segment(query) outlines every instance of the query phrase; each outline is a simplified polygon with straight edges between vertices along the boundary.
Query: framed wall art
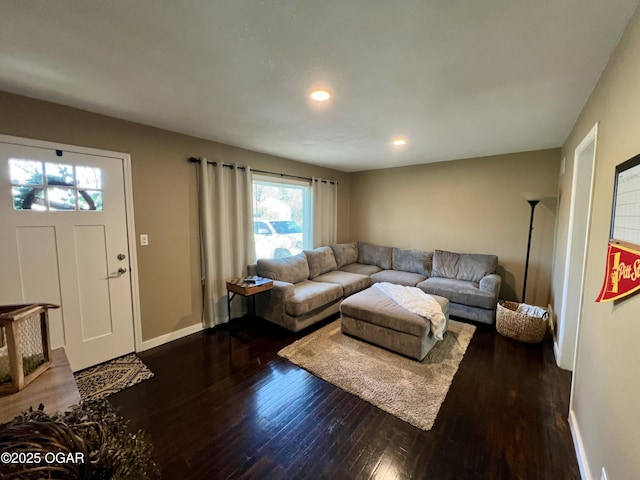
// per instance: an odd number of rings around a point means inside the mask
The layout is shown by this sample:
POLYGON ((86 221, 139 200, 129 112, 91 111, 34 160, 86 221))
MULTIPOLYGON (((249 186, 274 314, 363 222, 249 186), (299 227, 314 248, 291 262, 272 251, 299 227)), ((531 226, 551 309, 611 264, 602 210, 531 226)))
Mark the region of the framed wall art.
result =
POLYGON ((615 175, 614 193, 610 235, 611 242, 616 242, 629 247, 640 249, 640 154, 616 166, 615 175))
POLYGON ((616 166, 612 213, 604 283, 596 302, 604 302, 618 300, 640 290, 640 154, 616 166))

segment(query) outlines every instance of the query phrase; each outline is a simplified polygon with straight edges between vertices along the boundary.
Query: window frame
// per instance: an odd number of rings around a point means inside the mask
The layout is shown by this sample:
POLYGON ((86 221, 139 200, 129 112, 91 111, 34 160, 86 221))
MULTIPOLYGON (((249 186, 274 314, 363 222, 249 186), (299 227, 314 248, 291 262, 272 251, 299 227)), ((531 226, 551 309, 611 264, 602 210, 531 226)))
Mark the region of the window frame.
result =
POLYGON ((254 193, 255 185, 258 184, 285 187, 300 188, 302 191, 302 198, 303 202, 302 209, 302 216, 303 220, 302 225, 303 250, 308 250, 312 249, 313 241, 313 218, 312 195, 312 185, 310 180, 308 181, 283 177, 272 176, 265 174, 254 174, 252 176, 252 199, 253 213, 252 218, 264 221, 255 216, 257 203, 254 193))

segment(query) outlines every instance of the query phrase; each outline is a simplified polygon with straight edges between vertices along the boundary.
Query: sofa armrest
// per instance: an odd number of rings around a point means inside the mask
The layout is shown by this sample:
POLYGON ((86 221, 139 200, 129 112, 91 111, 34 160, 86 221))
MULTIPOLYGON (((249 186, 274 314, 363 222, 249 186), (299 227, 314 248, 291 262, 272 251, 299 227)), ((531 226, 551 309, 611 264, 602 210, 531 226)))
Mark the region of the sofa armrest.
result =
POLYGON ((480 290, 490 292, 497 299, 500 291, 502 280, 501 276, 497 274, 490 274, 485 276, 480 280, 479 285, 480 290))
POLYGON ((295 289, 292 283, 282 281, 274 280, 273 283, 273 288, 270 293, 271 293, 271 301, 280 302, 284 303, 291 297, 295 294, 295 289))
POLYGON ((283 321, 282 319, 285 314, 285 307, 287 300, 295 294, 294 285, 288 282, 274 280, 272 289, 266 291, 262 294, 255 296, 255 311, 256 315, 281 325, 283 321))

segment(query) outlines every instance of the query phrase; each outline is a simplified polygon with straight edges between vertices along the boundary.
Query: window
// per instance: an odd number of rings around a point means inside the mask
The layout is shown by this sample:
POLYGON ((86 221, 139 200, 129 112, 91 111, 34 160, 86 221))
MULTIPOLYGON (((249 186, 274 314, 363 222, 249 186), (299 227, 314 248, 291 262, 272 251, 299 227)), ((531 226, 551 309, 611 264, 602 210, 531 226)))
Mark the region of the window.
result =
POLYGON ((98 168, 83 166, 76 166, 31 160, 10 158, 9 162, 14 210, 60 211, 95 210, 101 211, 103 207, 102 180, 102 171, 98 168))
POLYGON ((299 254, 303 249, 311 248, 311 225, 310 184, 306 182, 300 182, 289 180, 284 180, 254 175, 253 188, 254 235, 257 258, 279 258, 299 254))

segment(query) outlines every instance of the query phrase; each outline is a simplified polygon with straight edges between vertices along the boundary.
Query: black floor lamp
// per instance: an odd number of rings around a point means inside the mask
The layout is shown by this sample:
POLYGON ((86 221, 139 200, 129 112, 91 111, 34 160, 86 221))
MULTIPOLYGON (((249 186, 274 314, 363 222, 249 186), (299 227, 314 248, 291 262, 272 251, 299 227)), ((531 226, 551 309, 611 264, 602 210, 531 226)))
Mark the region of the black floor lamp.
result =
POLYGON ((524 279, 523 284, 522 301, 524 304, 525 299, 529 261, 534 217, 534 212, 536 205, 540 202, 539 195, 534 193, 526 192, 528 193, 523 193, 523 195, 530 205, 531 209, 527 247, 527 250, 525 266, 524 279))

